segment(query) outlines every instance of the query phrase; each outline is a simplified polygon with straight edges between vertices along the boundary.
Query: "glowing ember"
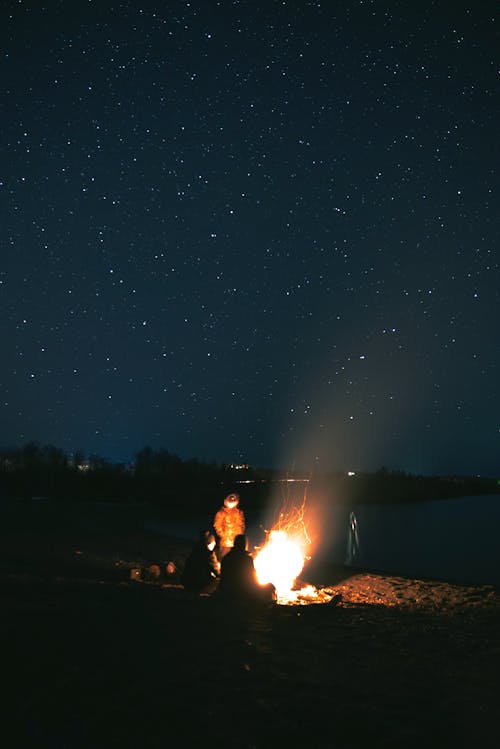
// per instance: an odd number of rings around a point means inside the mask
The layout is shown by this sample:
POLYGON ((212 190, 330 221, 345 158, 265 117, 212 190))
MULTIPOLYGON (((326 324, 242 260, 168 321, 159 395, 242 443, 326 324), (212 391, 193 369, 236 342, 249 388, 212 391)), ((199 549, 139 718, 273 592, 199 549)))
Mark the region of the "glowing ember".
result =
POLYGON ((278 530, 272 530, 269 535, 267 543, 258 553, 254 560, 258 581, 262 585, 272 582, 276 588, 278 600, 288 597, 293 597, 292 590, 296 579, 303 568, 305 557, 300 545, 287 535, 286 531, 278 530))

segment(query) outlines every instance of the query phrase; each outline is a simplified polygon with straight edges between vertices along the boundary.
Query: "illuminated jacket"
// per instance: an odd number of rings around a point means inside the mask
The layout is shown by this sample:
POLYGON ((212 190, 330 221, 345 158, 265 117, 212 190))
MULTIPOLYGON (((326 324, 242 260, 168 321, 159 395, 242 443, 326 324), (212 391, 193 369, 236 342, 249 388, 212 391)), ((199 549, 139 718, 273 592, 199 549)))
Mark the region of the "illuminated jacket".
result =
POLYGON ((223 506, 216 514, 214 520, 214 528, 219 538, 220 545, 226 547, 232 547, 234 544, 234 539, 236 535, 245 534, 245 519, 243 511, 238 507, 230 508, 223 506))

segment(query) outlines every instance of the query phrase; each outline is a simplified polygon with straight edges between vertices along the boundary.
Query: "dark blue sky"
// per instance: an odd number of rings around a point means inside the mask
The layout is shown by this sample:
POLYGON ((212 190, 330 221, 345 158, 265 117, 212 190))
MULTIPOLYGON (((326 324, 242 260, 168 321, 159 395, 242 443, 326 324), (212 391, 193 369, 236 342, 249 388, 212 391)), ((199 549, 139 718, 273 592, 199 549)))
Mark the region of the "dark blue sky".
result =
POLYGON ((1 5, 0 324, 3 357, 0 372, 0 445, 17 445, 32 439, 123 460, 148 443, 186 457, 292 468, 373 470, 383 466, 421 473, 498 474, 500 437, 499 339, 500 281, 498 246, 498 28, 496 3, 482 2, 191 2, 26 1, 1 5))

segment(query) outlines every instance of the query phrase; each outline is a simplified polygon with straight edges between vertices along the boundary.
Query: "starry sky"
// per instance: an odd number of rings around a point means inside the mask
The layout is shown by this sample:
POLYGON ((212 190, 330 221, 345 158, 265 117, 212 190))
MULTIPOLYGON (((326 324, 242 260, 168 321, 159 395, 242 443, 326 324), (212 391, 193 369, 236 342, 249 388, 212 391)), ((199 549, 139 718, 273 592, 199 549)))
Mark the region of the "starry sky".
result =
POLYGON ((187 458, 312 470, 376 470, 382 467, 419 473, 496 475, 500 468, 500 289, 497 188, 499 101, 497 82, 499 40, 496 2, 206 0, 141 2, 137 0, 5 0, 1 3, 0 320, 0 446, 16 446, 32 440, 125 461, 147 444, 187 458))

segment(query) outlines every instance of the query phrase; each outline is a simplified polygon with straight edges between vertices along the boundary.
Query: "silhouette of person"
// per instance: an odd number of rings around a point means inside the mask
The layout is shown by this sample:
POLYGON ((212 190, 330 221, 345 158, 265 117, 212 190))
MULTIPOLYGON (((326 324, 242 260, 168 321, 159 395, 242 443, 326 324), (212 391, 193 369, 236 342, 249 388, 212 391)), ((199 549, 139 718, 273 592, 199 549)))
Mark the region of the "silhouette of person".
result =
POLYGON ((243 533, 235 536, 233 548, 224 556, 221 565, 221 575, 218 589, 218 593, 225 598, 235 601, 241 601, 250 600, 268 602, 276 600, 276 592, 274 586, 270 583, 263 586, 259 585, 252 557, 247 550, 247 538, 243 533))
POLYGON ((220 561, 233 547, 235 538, 237 535, 245 533, 245 517, 243 512, 239 506, 239 495, 235 493, 230 493, 224 500, 223 506, 216 513, 214 520, 214 528, 217 534, 219 540, 218 553, 220 561))
POLYGON ((215 553, 216 540, 214 535, 208 531, 202 531, 199 540, 192 549, 186 561, 182 575, 181 581, 185 589, 192 592, 203 593, 210 593, 214 591, 218 584, 220 572, 220 563, 215 553))

